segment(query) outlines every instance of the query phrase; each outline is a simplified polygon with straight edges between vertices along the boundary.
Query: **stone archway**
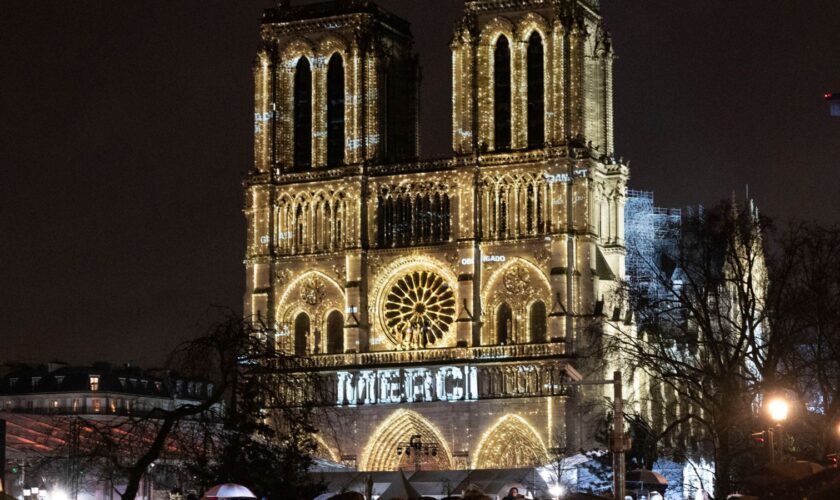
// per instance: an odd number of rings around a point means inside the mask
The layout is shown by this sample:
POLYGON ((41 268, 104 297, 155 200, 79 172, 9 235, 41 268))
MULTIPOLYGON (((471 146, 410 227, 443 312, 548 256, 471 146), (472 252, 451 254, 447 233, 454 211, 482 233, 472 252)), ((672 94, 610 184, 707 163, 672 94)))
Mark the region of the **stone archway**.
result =
POLYGON ((418 413, 410 410, 397 410, 381 423, 373 432, 361 455, 359 470, 368 471, 393 471, 403 467, 414 466, 414 457, 398 451, 402 443, 407 443, 413 435, 422 435, 422 444, 429 444, 429 454, 421 453, 420 462, 423 469, 428 470, 448 470, 453 468, 452 455, 446 442, 438 428, 418 413), (436 453, 431 453, 432 447, 436 453))
POLYGON ((482 309, 488 313, 481 334, 481 345, 494 345, 504 337, 505 344, 534 342, 530 325, 530 306, 538 300, 547 307, 551 302, 551 286, 544 272, 532 262, 522 258, 511 258, 500 267, 492 271, 482 291, 482 309), (499 327, 508 323, 500 320, 499 314, 501 310, 507 313, 507 308, 500 307, 506 303, 511 310, 509 314, 511 321, 503 336, 499 327))
MULTIPOLYGON (((334 279, 319 271, 312 270, 303 273, 281 286, 277 306, 277 323, 284 334, 280 336, 280 345, 287 352, 295 352, 299 354, 320 354, 327 351, 328 312, 343 311, 345 305, 344 291, 334 279), (309 320, 308 333, 304 338, 295 338, 296 320, 305 313, 309 320)), ((342 348, 345 343, 342 338, 342 348)))
POLYGON ((458 291, 456 275, 443 263, 427 256, 413 255, 397 259, 378 272, 372 288, 377 320, 373 324, 372 336, 382 335, 394 349, 417 349, 450 347, 455 346, 458 291))
POLYGON ((548 452, 542 440, 532 426, 523 418, 517 415, 508 414, 502 417, 489 429, 483 435, 478 445, 473 463, 473 469, 512 468, 523 468, 546 464, 548 460, 548 452))
POLYGON ((313 455, 316 457, 336 463, 340 463, 340 456, 335 452, 333 448, 329 446, 323 438, 317 434, 313 434, 312 436, 315 443, 315 449, 313 455))

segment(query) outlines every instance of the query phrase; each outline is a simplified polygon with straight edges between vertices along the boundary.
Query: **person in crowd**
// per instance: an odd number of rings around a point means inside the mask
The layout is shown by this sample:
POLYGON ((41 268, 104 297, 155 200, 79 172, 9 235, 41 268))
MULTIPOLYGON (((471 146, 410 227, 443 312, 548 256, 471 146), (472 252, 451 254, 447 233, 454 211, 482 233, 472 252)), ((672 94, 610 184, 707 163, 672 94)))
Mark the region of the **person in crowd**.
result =
POLYGON ((513 487, 509 489, 508 495, 502 500, 515 500, 524 498, 523 496, 519 494, 518 489, 519 488, 513 487))

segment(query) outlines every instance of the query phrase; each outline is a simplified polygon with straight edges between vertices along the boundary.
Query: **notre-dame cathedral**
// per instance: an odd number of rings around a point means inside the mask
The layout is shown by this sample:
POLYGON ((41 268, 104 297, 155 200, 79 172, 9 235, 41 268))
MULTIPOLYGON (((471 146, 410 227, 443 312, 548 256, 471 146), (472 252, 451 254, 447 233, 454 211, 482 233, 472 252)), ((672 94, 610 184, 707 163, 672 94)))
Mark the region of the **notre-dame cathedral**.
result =
POLYGON ((589 318, 602 313, 605 297, 624 274, 623 212, 628 169, 613 158, 612 49, 596 0, 465 0, 465 13, 452 34, 452 157, 428 162, 418 157, 419 66, 408 22, 367 1, 345 0, 299 6, 286 1, 266 12, 261 25, 261 45, 255 63, 255 164, 244 183, 247 232, 245 313, 264 318, 276 332, 276 348, 302 356, 307 370, 328 381, 330 403, 340 424, 323 427, 317 438, 324 457, 363 470, 391 470, 420 459, 422 467, 445 469, 530 467, 548 462, 553 450, 585 441, 579 403, 567 382, 581 379, 579 362, 589 318), (409 459, 399 451, 416 435, 432 453, 409 459))

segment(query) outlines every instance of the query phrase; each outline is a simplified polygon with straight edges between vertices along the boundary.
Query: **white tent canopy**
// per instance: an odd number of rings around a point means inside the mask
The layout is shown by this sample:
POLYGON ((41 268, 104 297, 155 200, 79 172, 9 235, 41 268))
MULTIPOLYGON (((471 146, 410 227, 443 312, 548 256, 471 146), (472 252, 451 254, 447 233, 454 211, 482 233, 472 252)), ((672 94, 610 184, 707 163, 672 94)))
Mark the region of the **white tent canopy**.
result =
POLYGON ((226 483, 217 485, 207 490, 204 495, 204 499, 220 499, 243 498, 257 498, 255 494, 248 489, 247 487, 233 483, 226 483))

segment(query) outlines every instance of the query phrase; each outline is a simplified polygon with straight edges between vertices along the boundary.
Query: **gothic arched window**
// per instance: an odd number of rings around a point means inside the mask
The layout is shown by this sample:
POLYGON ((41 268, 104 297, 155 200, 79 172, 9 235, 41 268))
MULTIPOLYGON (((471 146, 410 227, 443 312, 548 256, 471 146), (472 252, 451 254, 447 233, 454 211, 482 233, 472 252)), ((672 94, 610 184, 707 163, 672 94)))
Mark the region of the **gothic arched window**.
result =
POLYGON ((451 234, 451 223, 450 200, 448 194, 444 194, 442 199, 442 203, 441 210, 443 219, 442 226, 442 241, 449 241, 451 234))
POLYGON ((297 63, 294 80, 294 169, 301 169, 311 167, 312 161, 312 78, 310 65, 308 59, 302 56, 297 63))
POLYGON ((529 38, 527 53, 527 123, 528 147, 541 147, 544 143, 544 53, 542 39, 536 31, 529 38))
POLYGON ((496 319, 496 328, 497 344, 501 345, 511 343, 513 331, 513 317, 511 307, 507 303, 503 303, 497 308, 496 319))
POLYGON ((547 329, 546 318, 546 309, 545 304, 541 301, 536 301, 531 306, 529 312, 529 319, 530 339, 532 343, 542 343, 546 341, 546 333, 547 329))
POLYGON ((337 53, 330 58, 327 75, 327 163, 330 167, 343 165, 345 152, 344 146, 345 138, 345 97, 344 64, 341 55, 337 53))
POLYGON ((443 220, 445 215, 441 209, 441 202, 440 193, 435 193, 431 201, 431 213, 433 214, 432 229, 432 240, 436 242, 444 241, 442 236, 443 220))
POLYGON ((344 327, 344 322, 343 315, 337 310, 330 313, 327 318, 327 354, 344 353, 344 335, 343 331, 344 327))
POLYGON ((508 225, 507 216, 507 188, 505 187, 501 189, 499 197, 498 217, 497 226, 497 238, 502 239, 507 238, 508 225))
POLYGON ((511 56, 509 42, 505 36, 500 36, 497 41, 494 53, 494 141, 496 150, 506 150, 511 148, 511 56))
POLYGON ((533 185, 529 183, 525 189, 526 201, 526 230, 529 235, 533 234, 535 231, 535 196, 536 194, 533 185))
POLYGON ((307 350, 307 342, 310 331, 310 317, 305 313, 301 312, 297 316, 294 323, 294 350, 296 355, 305 355, 307 350))
POLYGON ((295 217, 295 233, 294 237, 296 242, 296 250, 299 252, 303 251, 303 247, 305 242, 304 239, 305 222, 303 205, 302 203, 298 205, 295 217))

